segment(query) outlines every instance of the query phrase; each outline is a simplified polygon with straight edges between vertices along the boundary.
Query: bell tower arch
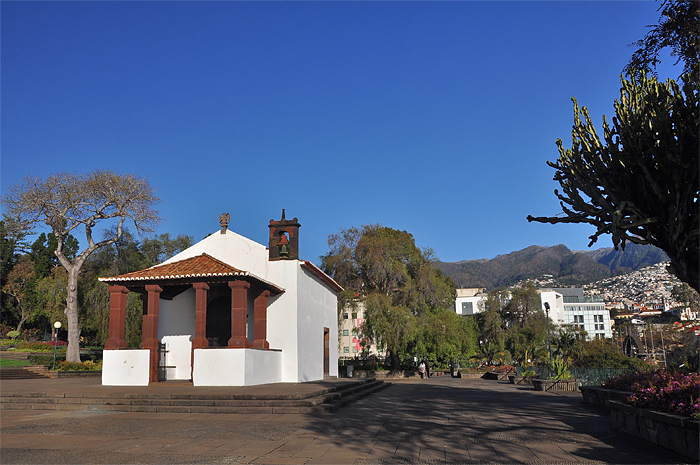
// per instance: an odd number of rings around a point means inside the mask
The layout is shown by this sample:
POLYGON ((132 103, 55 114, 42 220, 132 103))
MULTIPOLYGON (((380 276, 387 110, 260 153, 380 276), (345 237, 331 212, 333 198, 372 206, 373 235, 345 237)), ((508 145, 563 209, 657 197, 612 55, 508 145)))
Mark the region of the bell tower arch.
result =
POLYGON ((283 208, 282 213, 282 217, 280 221, 270 220, 269 226, 270 230, 269 241, 269 261, 286 260, 299 260, 299 231, 300 225, 296 217, 291 220, 285 219, 285 211, 283 208))

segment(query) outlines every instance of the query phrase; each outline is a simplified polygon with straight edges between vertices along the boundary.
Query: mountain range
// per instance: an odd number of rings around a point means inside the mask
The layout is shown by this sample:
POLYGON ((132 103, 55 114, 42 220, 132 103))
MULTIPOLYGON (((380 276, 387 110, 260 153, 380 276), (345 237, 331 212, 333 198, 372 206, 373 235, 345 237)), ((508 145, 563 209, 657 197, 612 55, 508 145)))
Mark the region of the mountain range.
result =
POLYGON ((669 260, 668 256, 660 249, 653 246, 628 243, 624 251, 611 248, 581 251, 572 251, 564 245, 558 245, 551 247, 531 246, 522 250, 499 256, 492 259, 468 260, 456 262, 437 262, 436 266, 446 275, 451 278, 458 288, 470 288, 481 287, 489 289, 516 284, 519 281, 550 276, 562 285, 582 285, 616 275, 628 273, 650 265, 669 260))

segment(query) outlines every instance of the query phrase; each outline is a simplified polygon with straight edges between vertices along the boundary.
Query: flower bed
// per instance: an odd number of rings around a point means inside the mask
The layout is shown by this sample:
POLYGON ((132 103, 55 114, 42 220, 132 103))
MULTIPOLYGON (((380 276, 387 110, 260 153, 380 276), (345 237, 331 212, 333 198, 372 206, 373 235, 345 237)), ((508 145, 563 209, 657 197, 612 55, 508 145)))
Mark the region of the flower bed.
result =
POLYGON ((614 389, 633 392, 627 402, 639 407, 649 408, 672 414, 700 419, 700 375, 693 373, 670 372, 663 370, 648 372, 641 372, 615 377, 604 382, 603 387, 610 389, 614 389))

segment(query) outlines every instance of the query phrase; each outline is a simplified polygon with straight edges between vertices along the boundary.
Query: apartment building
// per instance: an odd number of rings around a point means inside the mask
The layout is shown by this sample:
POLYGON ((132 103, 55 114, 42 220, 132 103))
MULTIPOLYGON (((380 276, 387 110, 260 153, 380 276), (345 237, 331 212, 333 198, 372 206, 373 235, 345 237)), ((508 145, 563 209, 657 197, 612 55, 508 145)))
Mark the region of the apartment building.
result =
MULTIPOLYGON (((338 337, 339 343, 339 350, 338 348, 339 359, 352 359, 363 356, 362 339, 362 335, 361 330, 364 319, 365 308, 362 302, 352 302, 343 310, 339 320, 339 333, 338 337)), ((367 356, 373 356, 385 357, 385 351, 379 351, 375 344, 371 344, 367 352, 367 356)))

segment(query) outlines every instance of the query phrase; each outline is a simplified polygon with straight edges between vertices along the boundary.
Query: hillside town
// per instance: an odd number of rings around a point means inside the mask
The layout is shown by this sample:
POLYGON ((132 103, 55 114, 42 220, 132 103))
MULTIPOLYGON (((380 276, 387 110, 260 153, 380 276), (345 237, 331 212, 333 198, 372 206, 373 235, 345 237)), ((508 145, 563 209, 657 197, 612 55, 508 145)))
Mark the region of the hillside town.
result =
POLYGON ((606 309, 613 311, 620 316, 625 315, 656 316, 660 315, 664 312, 672 312, 683 320, 693 320, 698 318, 698 312, 688 308, 687 303, 675 301, 672 292, 675 286, 680 286, 681 282, 667 271, 668 262, 655 264, 630 273, 598 281, 584 286, 585 295, 601 297, 606 304, 606 309))

